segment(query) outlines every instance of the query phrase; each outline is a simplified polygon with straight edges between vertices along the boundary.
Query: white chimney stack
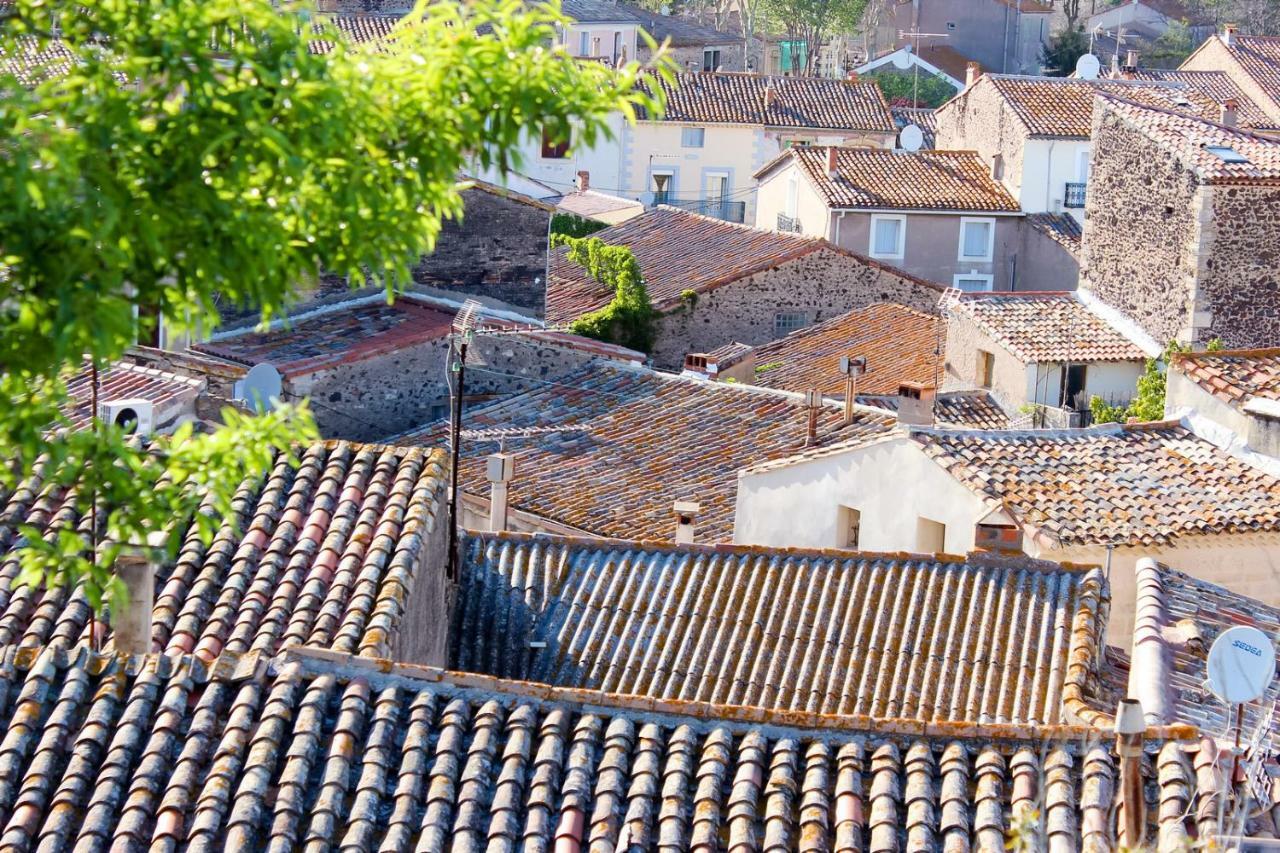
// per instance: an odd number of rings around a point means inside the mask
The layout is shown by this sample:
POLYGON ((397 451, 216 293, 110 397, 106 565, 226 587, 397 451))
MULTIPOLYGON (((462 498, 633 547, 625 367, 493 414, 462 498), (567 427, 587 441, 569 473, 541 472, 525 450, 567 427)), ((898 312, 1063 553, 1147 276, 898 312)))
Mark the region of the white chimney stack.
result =
POLYGON ((1238 29, 1238 25, 1234 23, 1228 23, 1224 25, 1222 39, 1226 46, 1231 47, 1235 45, 1235 39, 1238 29))
POLYGON ((486 475, 491 485, 490 502, 489 529, 493 532, 502 532, 507 530, 509 506, 509 485, 514 473, 514 455, 506 453, 495 453, 486 458, 486 475))
POLYGON ((154 602, 155 576, 160 566, 166 535, 160 531, 148 534, 145 545, 130 544, 123 547, 115 561, 115 573, 125 586, 128 600, 122 612, 110 614, 116 652, 130 655, 145 655, 152 651, 151 633, 154 602))
POLYGON ((676 544, 695 544, 696 518, 700 510, 700 504, 694 501, 676 500, 673 506, 676 521, 675 540, 676 544))
POLYGON ((965 89, 974 85, 982 73, 981 66, 978 62, 967 62, 966 68, 965 89))

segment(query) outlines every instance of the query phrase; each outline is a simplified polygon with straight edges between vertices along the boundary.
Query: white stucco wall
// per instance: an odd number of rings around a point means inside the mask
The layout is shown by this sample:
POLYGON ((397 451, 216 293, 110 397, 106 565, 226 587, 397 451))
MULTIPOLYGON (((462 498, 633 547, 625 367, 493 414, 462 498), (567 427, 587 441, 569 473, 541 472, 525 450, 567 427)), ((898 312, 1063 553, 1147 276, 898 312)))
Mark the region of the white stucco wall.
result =
MULTIPOLYGON (((522 141, 519 147, 521 162, 513 167, 516 172, 545 184, 562 194, 570 192, 576 187, 575 183, 578 171, 589 171, 591 188, 605 192, 622 195, 615 190, 621 186, 623 157, 626 129, 624 120, 619 113, 607 119, 613 138, 599 137, 595 146, 588 148, 571 143, 568 155, 563 158, 542 158, 541 129, 533 129, 522 141)), ((495 168, 473 172, 478 178, 503 186, 507 186, 506 178, 495 168)))
POLYGON ((712 173, 728 176, 729 200, 746 202, 745 223, 754 222, 755 171, 779 152, 775 142, 771 142, 762 128, 737 125, 687 125, 674 122, 640 122, 628 131, 626 178, 627 196, 639 199, 647 205, 652 203, 653 172, 671 170, 670 198, 680 201, 706 200, 708 183, 712 173), (682 132, 685 127, 703 127, 703 147, 687 148, 682 146, 682 132))
POLYGON ((844 547, 844 532, 840 523, 840 506, 861 511, 860 551, 918 551, 917 520, 923 517, 946 525, 945 551, 962 555, 973 549, 975 524, 990 511, 981 500, 924 455, 915 444, 903 438, 788 467, 742 475, 739 480, 734 543, 782 547, 844 547))
POLYGON ((617 23, 575 23, 562 33, 562 42, 570 54, 576 57, 603 57, 614 60, 615 35, 619 44, 619 61, 631 61, 637 58, 639 28, 637 24, 617 23), (584 33, 586 37, 586 50, 582 51, 584 33))
POLYGON ((1056 140, 1027 139, 1024 149, 1019 202, 1022 210, 1028 212, 1067 212, 1083 223, 1084 208, 1067 209, 1062 206, 1066 182, 1080 182, 1085 176, 1081 174, 1080 159, 1082 151, 1087 154, 1091 152, 1091 143, 1087 140, 1060 139, 1056 140))
POLYGON ((755 216, 753 220, 757 228, 777 230, 778 214, 786 213, 790 183, 794 180, 796 187, 796 209, 795 218, 799 219, 802 234, 832 239, 831 213, 826 203, 817 190, 793 162, 779 167, 763 178, 757 187, 755 216))

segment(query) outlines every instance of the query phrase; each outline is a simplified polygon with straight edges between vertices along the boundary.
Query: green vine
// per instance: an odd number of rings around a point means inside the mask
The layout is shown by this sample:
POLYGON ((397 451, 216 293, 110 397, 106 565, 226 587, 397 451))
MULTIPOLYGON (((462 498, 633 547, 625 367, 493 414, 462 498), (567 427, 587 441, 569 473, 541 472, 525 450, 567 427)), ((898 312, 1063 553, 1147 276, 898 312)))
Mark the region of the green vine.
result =
POLYGON ((584 237, 608 227, 605 223, 571 214, 571 213, 554 213, 549 224, 552 236, 559 235, 578 238, 584 237))
MULTIPOLYGON (((1136 395, 1127 406, 1113 406, 1096 396, 1090 398, 1090 408, 1094 423, 1125 423, 1132 417, 1141 422, 1161 421, 1164 417, 1167 382, 1166 368, 1175 354, 1190 351, 1190 346, 1173 341, 1168 344, 1161 358, 1147 358, 1143 375, 1138 378, 1136 395)), ((1223 349, 1222 341, 1216 338, 1208 342, 1206 350, 1211 352, 1223 349)))
POLYGON ((552 246, 567 246, 569 260, 584 268, 596 281, 613 289, 614 297, 607 306, 579 317, 569 328, 576 334, 646 352, 651 350, 654 342, 656 315, 645 286, 639 265, 629 247, 610 245, 598 238, 552 234, 552 246))
POLYGON ((692 313, 696 308, 698 301, 698 293, 692 289, 686 289, 681 292, 680 298, 681 302, 688 313, 692 313))

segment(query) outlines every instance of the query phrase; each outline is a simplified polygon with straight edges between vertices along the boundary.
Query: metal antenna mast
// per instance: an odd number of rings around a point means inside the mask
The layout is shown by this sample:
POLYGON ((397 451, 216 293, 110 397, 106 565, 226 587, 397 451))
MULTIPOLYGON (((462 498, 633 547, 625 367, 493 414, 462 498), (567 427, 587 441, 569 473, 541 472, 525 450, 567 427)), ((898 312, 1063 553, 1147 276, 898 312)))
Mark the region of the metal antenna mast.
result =
POLYGON ((910 30, 898 30, 898 38, 910 40, 912 44, 912 53, 916 60, 912 63, 913 71, 913 89, 912 108, 919 107, 918 93, 919 51, 919 43, 922 38, 950 38, 948 33, 929 33, 921 32, 917 29, 910 30))

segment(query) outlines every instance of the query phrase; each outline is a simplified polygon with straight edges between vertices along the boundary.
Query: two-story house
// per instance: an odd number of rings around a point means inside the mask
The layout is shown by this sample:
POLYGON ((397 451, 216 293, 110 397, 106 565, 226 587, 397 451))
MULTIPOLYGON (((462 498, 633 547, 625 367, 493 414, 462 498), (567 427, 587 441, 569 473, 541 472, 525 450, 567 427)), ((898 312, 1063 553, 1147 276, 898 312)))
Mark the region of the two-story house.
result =
POLYGON ((1234 25, 1228 24, 1221 33, 1210 37, 1181 65, 1181 70, 1194 71, 1223 71, 1265 112, 1269 115, 1276 125, 1280 125, 1280 36, 1248 36, 1240 34, 1234 25))

